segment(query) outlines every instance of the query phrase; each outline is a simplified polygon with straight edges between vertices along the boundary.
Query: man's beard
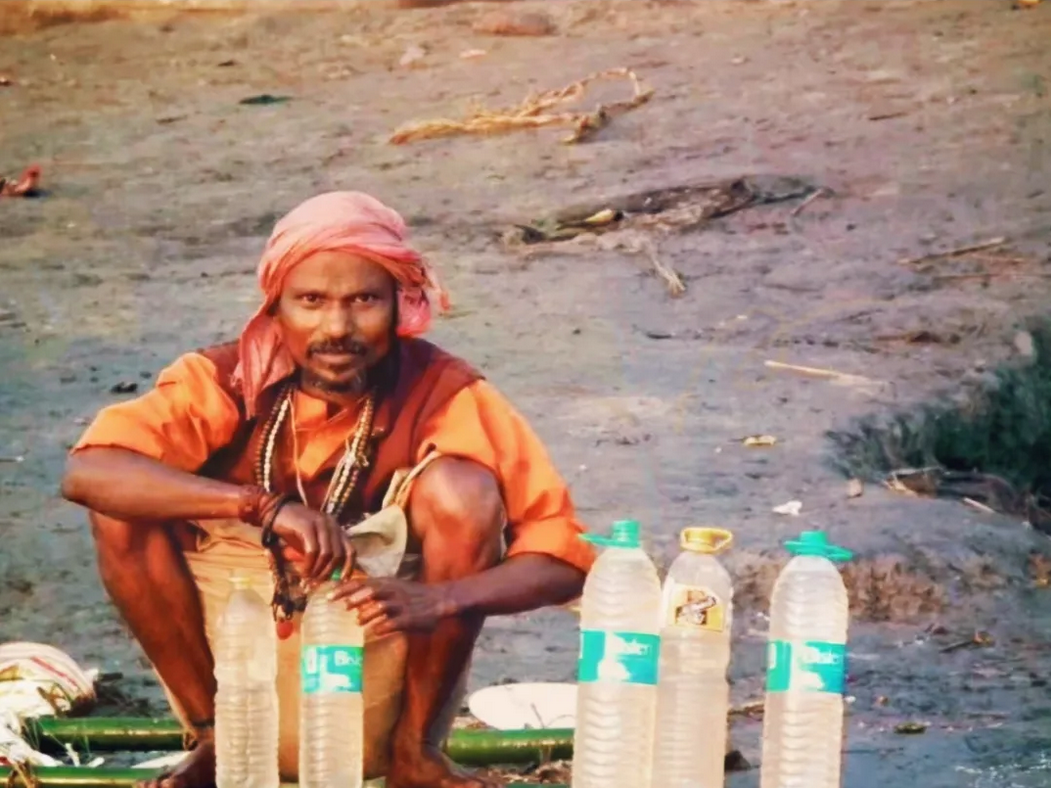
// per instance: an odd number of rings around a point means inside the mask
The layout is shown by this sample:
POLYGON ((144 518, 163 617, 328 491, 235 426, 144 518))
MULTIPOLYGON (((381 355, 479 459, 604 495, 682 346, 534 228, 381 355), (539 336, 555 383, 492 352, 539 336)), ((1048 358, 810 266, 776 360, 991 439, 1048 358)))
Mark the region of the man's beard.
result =
POLYGON ((301 369, 301 385, 321 392, 339 395, 361 395, 368 389, 370 381, 370 374, 368 369, 363 369, 352 378, 336 382, 328 380, 314 374, 307 369, 301 369))

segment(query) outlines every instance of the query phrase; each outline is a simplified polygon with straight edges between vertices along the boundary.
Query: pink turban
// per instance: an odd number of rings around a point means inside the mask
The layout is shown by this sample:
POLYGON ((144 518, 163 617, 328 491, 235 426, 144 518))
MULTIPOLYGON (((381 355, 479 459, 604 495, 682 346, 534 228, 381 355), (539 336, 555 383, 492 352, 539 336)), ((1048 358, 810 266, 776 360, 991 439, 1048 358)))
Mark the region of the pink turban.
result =
POLYGON ((292 373, 296 365, 283 345, 279 329, 270 313, 278 299, 288 275, 294 267, 316 253, 331 251, 349 252, 377 263, 389 271, 397 283, 398 309, 397 335, 405 337, 421 335, 430 327, 433 303, 440 309, 448 309, 448 299, 430 268, 406 240, 406 226, 400 215, 371 196, 358 192, 331 192, 308 199, 278 221, 268 241, 258 268, 258 277, 265 301, 244 328, 239 341, 240 361, 233 378, 242 388, 248 416, 254 416, 259 394, 269 386, 292 373))

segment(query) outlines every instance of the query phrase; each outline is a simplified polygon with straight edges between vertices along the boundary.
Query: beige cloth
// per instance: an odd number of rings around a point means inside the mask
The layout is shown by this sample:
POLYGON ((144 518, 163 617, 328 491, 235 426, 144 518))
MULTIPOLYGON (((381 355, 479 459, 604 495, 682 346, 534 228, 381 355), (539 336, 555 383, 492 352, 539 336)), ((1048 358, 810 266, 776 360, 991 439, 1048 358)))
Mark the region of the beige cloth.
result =
MULTIPOLYGON (((235 520, 214 520, 197 523, 202 532, 195 549, 185 554, 200 593, 208 641, 212 644, 219 618, 230 594, 234 569, 249 577, 257 592, 268 601, 273 591, 272 580, 258 529, 235 520)), ((365 726, 365 779, 386 774, 389 738, 400 713, 408 639, 401 633, 366 640, 363 689, 365 726)), ((424 458, 415 468, 397 471, 385 496, 381 510, 348 530, 356 555, 357 564, 370 577, 415 577, 421 557, 407 553, 408 523, 405 511, 412 484, 422 470, 441 455, 435 452, 424 458)), ((282 780, 295 781, 298 777, 300 658, 300 614, 295 615, 293 636, 278 642, 279 766, 282 780)), ((435 732, 443 739, 448 733, 463 696, 466 679, 466 670, 435 732)), ((165 688, 174 712, 186 726, 189 721, 170 692, 165 688)))

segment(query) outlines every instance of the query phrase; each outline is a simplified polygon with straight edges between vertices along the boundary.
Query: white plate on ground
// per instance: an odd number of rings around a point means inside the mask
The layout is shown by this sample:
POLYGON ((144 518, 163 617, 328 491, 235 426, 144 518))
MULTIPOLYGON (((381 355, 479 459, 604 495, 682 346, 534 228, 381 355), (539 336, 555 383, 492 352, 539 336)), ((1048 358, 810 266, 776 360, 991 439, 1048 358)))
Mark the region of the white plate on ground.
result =
POLYGON ((468 700, 468 708, 473 715, 486 725, 499 730, 569 728, 575 728, 577 685, 572 683, 520 683, 487 687, 472 694, 468 700))

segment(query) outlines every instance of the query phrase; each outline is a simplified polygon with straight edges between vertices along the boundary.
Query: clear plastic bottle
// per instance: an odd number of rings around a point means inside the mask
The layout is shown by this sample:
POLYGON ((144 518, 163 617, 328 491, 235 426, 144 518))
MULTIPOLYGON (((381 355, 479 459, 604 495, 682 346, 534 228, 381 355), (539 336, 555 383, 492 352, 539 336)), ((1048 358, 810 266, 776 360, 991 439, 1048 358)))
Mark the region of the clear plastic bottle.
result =
POLYGON ((364 632, 358 621, 357 612, 347 610, 344 602, 329 601, 328 594, 336 588, 337 572, 330 581, 322 584, 311 594, 302 620, 301 633, 301 667, 299 785, 303 788, 360 788, 363 784, 363 698, 364 632))
POLYGON ((633 521, 614 522, 610 538, 588 535, 583 538, 607 548, 598 558, 586 579, 581 602, 581 648, 578 666, 578 693, 572 777, 572 788, 641 788, 649 785, 652 763, 653 731, 659 663, 659 618, 661 589, 656 569, 640 545, 639 523, 633 521))
POLYGON ((828 542, 823 532, 807 531, 784 546, 793 556, 777 579, 772 593, 770 630, 767 651, 767 690, 764 715, 761 773, 761 788, 839 788, 841 780, 847 630, 849 621, 848 597, 841 577, 833 561, 849 561, 853 554, 828 542))
POLYGON ((662 788, 723 788, 729 704, 729 686, 726 675, 730 657, 733 595, 732 578, 715 555, 732 544, 732 533, 721 529, 707 528, 687 528, 680 534, 682 551, 670 567, 664 584, 661 620, 661 659, 655 731, 653 785, 662 788))
POLYGON ((213 648, 217 689, 215 705, 216 788, 277 788, 279 784, 278 761, 278 717, 276 635, 271 608, 252 588, 249 579, 243 575, 234 575, 233 590, 218 623, 213 648))

